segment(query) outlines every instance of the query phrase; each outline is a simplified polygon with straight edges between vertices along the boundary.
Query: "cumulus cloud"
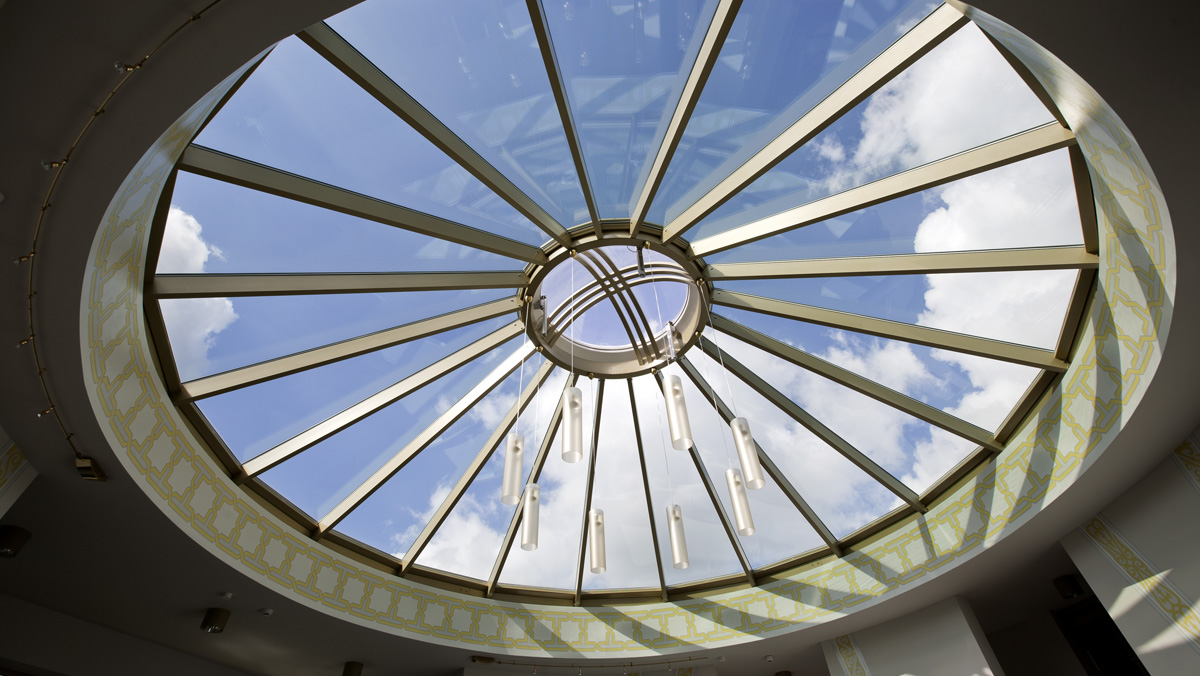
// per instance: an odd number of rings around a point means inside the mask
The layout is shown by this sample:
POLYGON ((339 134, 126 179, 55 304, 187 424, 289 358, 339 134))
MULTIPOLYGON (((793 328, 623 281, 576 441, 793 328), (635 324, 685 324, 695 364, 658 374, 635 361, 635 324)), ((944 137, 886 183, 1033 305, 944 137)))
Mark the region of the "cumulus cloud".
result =
MULTIPOLYGON (((172 350, 181 380, 193 379, 209 372, 208 352, 213 346, 217 335, 235 321, 238 317, 230 300, 226 298, 202 298, 204 299, 164 300, 159 304, 170 337, 172 350)), ((203 273, 210 257, 223 258, 221 250, 203 240, 201 225, 193 216, 176 207, 171 207, 168 214, 157 271, 161 273, 203 273)))

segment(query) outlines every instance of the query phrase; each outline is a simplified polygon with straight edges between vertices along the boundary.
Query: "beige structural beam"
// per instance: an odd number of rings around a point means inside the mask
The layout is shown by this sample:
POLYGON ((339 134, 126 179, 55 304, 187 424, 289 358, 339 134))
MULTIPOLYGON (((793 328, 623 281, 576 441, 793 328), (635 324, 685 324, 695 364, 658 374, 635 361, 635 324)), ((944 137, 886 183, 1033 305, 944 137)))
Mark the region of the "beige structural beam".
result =
POLYGON ((368 273, 280 274, 160 274, 154 277, 150 291, 158 299, 259 296, 304 295, 342 293, 377 293, 419 291, 510 288, 514 290, 528 286, 528 277, 522 272, 499 272, 436 272, 368 273))
POLYGON ((586 482, 584 505, 581 518, 580 539, 578 546, 576 577, 574 593, 574 605, 580 605, 582 596, 582 582, 588 543, 589 513, 591 509, 594 487, 595 471, 601 427, 601 420, 606 380, 600 379, 596 388, 591 445, 591 452, 588 459, 588 466, 586 482))
POLYGON ((662 555, 660 549, 654 512, 654 506, 648 476, 645 453, 632 378, 626 379, 631 411, 635 443, 637 448, 642 481, 646 503, 651 536, 662 599, 665 603, 668 599, 663 566, 662 555))
POLYGON ((884 51, 699 199, 666 224, 662 241, 668 242, 680 236, 706 216, 778 163, 794 150, 814 137, 833 122, 950 35, 967 21, 963 14, 949 5, 942 5, 884 51))

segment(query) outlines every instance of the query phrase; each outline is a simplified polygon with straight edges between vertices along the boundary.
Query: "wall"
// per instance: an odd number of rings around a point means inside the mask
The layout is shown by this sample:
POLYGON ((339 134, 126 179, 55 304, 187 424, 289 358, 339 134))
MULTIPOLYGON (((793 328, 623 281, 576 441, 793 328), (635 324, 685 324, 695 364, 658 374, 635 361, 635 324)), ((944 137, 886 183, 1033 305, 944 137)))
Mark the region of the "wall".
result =
POLYGON ((1020 622, 988 635, 988 639, 997 656, 1000 665, 1007 673, 1019 676, 1087 676, 1077 657, 1053 618, 1048 612, 1041 612, 1020 622))

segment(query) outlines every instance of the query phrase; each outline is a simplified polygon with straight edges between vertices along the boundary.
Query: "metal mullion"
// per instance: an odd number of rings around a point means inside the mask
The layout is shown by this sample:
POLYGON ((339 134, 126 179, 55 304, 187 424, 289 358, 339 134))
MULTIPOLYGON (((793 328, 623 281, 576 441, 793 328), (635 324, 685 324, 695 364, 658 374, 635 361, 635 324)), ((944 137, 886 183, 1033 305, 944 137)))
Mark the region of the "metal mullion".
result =
POLYGON ((159 274, 152 279, 149 293, 159 299, 258 296, 304 295, 339 293, 376 293, 418 291, 491 289, 519 289, 528 286, 528 277, 522 272, 495 271, 491 272, 417 272, 395 273, 241 274, 159 274))
POLYGON ((701 44, 699 51, 665 131, 663 140, 651 164, 645 181, 636 192, 636 200, 630 207, 630 236, 636 236, 664 177, 706 83, 717 61, 726 38, 734 23, 742 0, 720 0, 701 44))
MULTIPOLYGON (((835 555, 841 557, 842 549, 836 538, 787 477, 756 440, 755 447, 760 461, 770 476, 835 555)), ((732 410, 714 391, 709 402, 710 407, 715 402, 716 409, 721 418, 728 424, 732 422, 736 416, 732 410)), ((684 356, 679 361, 680 366, 697 387, 703 391, 704 383, 703 378, 694 365, 684 356)), ((704 341, 704 347, 710 345, 712 341, 704 341)))
POLYGON ((541 249, 517 241, 338 187, 200 146, 189 145, 176 166, 183 171, 394 227, 427 236, 535 264, 545 264, 549 259, 541 249))
POLYGON ((527 7, 561 122, 580 183, 580 187, 597 237, 604 237, 578 133, 568 98, 566 84, 563 79, 550 33, 550 27, 540 0, 526 0, 527 7))
MULTIPOLYGON (((490 598, 493 594, 506 558, 515 537, 516 531, 522 520, 522 508, 519 506, 524 504, 524 489, 519 505, 512 517, 488 579, 486 596, 490 598)), ((552 443, 556 436, 556 429, 561 422, 563 407, 561 394, 548 424, 526 485, 535 484, 539 478, 552 443)), ((567 377, 563 391, 575 385, 578 379, 576 374, 571 373, 567 377)))
POLYGON ((1077 278, 1074 291, 1065 314, 1055 351, 1055 356, 1065 361, 1069 359, 1078 336, 1079 325, 1083 320, 1085 310, 1091 298, 1091 291, 1097 275, 1097 269, 1081 270, 1077 278))
POLYGON ((934 407, 889 388, 875 381, 842 368, 720 315, 711 314, 713 327, 724 333, 793 364, 869 397, 946 431, 995 451, 1002 450, 1002 446, 990 432, 934 407))
POLYGON ((1090 172, 1087 161, 1080 146, 1077 144, 1069 148, 1069 155, 1077 204, 1079 212, 1084 246, 1087 251, 1094 254, 1099 253, 1098 217, 1090 172))
POLYGON ((942 5, 900 38, 729 175, 668 223, 663 232, 663 241, 668 242, 679 236, 782 160, 795 149, 810 140, 846 112, 865 99, 889 80, 930 50, 968 21, 963 14, 949 5, 942 5))
POLYGON ((531 343, 527 342, 516 350, 478 384, 456 402, 355 489, 335 507, 318 521, 317 537, 331 529, 420 453, 520 366, 527 359, 536 353, 531 343))
MULTIPOLYGON (((711 501, 715 511, 719 518, 746 576, 748 583, 752 586, 756 585, 753 569, 737 535, 736 530, 727 513, 706 470, 703 460, 700 456, 697 448, 694 443, 687 449, 697 471, 699 477, 711 501)), ((661 390, 664 377, 660 369, 654 372, 655 377, 661 390)))
POLYGON ((1051 351, 931 328, 772 299, 720 289, 713 291, 712 302, 720 305, 892 339, 1056 371, 1065 371, 1068 364, 1054 356, 1051 351))
MULTIPOLYGON (((748 386, 760 394, 770 403, 811 432, 821 440, 915 509, 924 512, 926 508, 919 500, 917 494, 844 439, 830 429, 797 404, 710 341, 704 341, 702 348, 712 359, 722 361, 725 370, 733 373, 748 386)), ((694 380, 700 375, 687 359, 683 358, 679 362, 694 380)))
POLYGON ((871 182, 693 242, 689 254, 694 257, 702 257, 862 209, 1071 145, 1076 142, 1073 132, 1054 123, 1050 123, 976 148, 871 182))
POLYGON ((502 172, 487 161, 467 143, 412 97, 324 22, 320 22, 298 33, 297 37, 401 119, 552 238, 565 246, 571 243, 566 231, 546 210, 509 180, 502 172))
POLYGON ((351 406, 243 463, 239 481, 261 473, 418 390, 434 382, 505 343, 521 333, 523 325, 518 321, 466 346, 371 396, 351 406))
POLYGON ((662 599, 665 603, 668 599, 667 587, 665 581, 664 570, 658 538, 654 513, 654 507, 649 482, 644 448, 637 411, 637 401, 631 377, 627 382, 628 390, 631 406, 631 412, 634 431, 645 495, 648 515, 662 599))
POLYGON ((587 550, 588 522, 588 515, 591 508, 594 486, 595 468, 597 460, 605 380, 601 378, 598 383, 594 406, 592 441, 591 453, 588 464, 586 483, 585 502, 581 521, 580 538, 577 561, 578 561, 574 599, 574 605, 580 605, 582 592, 582 580, 584 573, 584 561, 587 550))
POLYGON ((401 573, 406 573, 411 567, 486 464, 494 451, 517 422, 520 416, 555 367, 552 362, 546 361, 519 395, 518 400, 502 420, 471 463, 467 467, 456 484, 449 492, 404 556, 401 565, 401 573))
POLYGON ((890 255, 737 263, 725 263, 708 265, 705 276, 712 282, 735 280, 783 279, 817 277, 926 274, 1053 270, 1068 269, 1096 269, 1100 263, 1097 255, 1088 252, 1080 246, 890 255))
POLYGON ((517 298, 505 298, 343 341, 183 383, 178 398, 184 402, 212 396, 313 368, 466 326, 517 311, 518 303, 517 298))

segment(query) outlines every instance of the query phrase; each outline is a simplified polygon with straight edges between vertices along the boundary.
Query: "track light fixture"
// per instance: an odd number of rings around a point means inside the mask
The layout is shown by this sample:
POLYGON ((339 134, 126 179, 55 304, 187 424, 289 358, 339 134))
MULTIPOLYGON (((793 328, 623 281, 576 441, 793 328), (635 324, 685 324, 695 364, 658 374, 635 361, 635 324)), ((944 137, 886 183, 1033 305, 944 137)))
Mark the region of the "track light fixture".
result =
POLYGON ((208 633, 223 633, 230 616, 230 611, 224 608, 214 607, 206 610, 205 614, 200 625, 201 630, 208 633))

